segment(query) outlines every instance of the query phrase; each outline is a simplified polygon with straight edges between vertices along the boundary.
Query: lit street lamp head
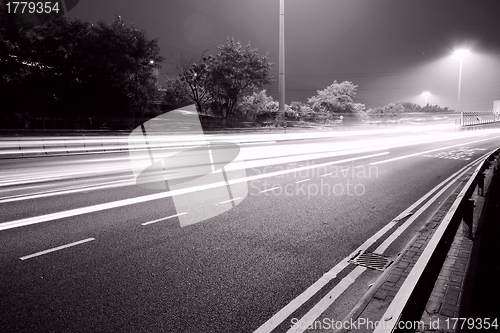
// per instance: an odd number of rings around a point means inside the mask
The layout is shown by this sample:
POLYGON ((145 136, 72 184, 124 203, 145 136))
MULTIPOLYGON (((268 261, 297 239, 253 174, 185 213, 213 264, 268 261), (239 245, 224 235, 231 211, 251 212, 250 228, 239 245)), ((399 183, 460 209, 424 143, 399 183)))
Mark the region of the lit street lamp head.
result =
POLYGON ((470 52, 468 49, 459 49, 454 52, 454 56, 460 59, 462 59, 467 56, 470 52))

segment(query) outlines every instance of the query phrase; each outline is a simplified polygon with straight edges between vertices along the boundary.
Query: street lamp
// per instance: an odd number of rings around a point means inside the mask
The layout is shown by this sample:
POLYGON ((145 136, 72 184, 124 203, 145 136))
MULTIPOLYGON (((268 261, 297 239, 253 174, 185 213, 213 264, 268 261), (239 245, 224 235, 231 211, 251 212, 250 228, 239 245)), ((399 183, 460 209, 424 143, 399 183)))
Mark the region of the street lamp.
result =
POLYGON ((424 96, 425 102, 425 107, 428 103, 428 97, 430 96, 430 92, 426 91, 425 91, 421 94, 424 96))
POLYGON ((459 68, 459 72, 458 91, 458 96, 457 107, 457 111, 460 112, 460 104, 461 86, 462 66, 463 59, 471 52, 467 49, 459 49, 454 52, 454 56, 458 58, 459 58, 460 62, 459 68))
POLYGON ((152 67, 153 68, 153 72, 156 78, 156 85, 158 88, 159 84, 159 68, 155 66, 155 62, 154 60, 150 60, 149 63, 152 67))
POLYGON ((279 31, 279 116, 283 121, 283 126, 286 127, 285 108, 285 70, 284 37, 284 0, 280 0, 280 8, 279 31))

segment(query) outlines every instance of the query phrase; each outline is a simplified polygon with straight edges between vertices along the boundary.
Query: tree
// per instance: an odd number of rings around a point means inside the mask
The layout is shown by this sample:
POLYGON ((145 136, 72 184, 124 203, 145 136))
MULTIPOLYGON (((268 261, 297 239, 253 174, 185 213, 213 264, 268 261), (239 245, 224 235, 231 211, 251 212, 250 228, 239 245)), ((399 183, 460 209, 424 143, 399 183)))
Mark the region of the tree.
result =
POLYGON ((290 104, 290 115, 287 115, 288 118, 294 118, 299 120, 305 117, 313 114, 315 112, 308 105, 301 102, 293 101, 290 104))
POLYGON ((404 107, 400 104, 391 103, 387 105, 382 107, 378 107, 371 109, 367 110, 367 114, 370 119, 378 118, 379 119, 386 119, 396 117, 396 116, 401 114, 405 111, 404 107))
POLYGON ((207 59, 203 55, 206 51, 202 55, 202 57, 198 64, 191 61, 187 62, 182 58, 176 67, 181 72, 179 75, 180 80, 184 85, 184 91, 195 104, 198 112, 203 113, 205 112, 205 105, 209 104, 212 100, 208 90, 206 86, 207 82, 208 68, 206 63, 207 59))
POLYGON ((209 94, 216 107, 215 112, 221 114, 223 119, 225 119, 233 114, 238 103, 245 94, 250 92, 272 82, 272 78, 270 74, 272 64, 267 61, 267 55, 263 56, 259 56, 256 49, 252 49, 249 43, 245 48, 240 42, 236 42, 232 39, 228 39, 226 44, 217 46, 219 51, 216 56, 203 57, 203 64, 199 65, 201 69, 202 76, 205 80, 204 87, 209 94))
POLYGON ((421 106, 417 104, 409 102, 404 102, 400 103, 396 103, 399 104, 404 107, 404 112, 408 113, 421 112, 421 106))
POLYGON ((308 99, 308 103, 316 112, 339 113, 348 113, 353 111, 353 100, 356 94, 357 86, 349 81, 338 83, 334 80, 333 84, 322 90, 318 90, 316 95, 308 99))
POLYGON ((162 85, 163 95, 162 99, 165 103, 173 105, 187 105, 192 103, 191 96, 187 93, 185 84, 183 82, 180 77, 175 78, 167 78, 162 85))
POLYGON ((256 119, 259 114, 267 113, 268 115, 273 116, 278 113, 278 102, 274 100, 272 96, 267 96, 265 89, 259 92, 252 92, 254 94, 243 97, 242 101, 239 106, 239 109, 245 117, 255 123, 256 119))
POLYGON ((95 25, 77 20, 61 17, 30 29, 25 29, 15 25, 3 22, 0 29, 3 39, 0 45, 0 66, 4 69, 1 87, 3 101, 12 106, 13 112, 17 112, 44 115, 65 115, 82 116, 121 115, 132 108, 140 109, 142 114, 147 103, 156 92, 154 69, 158 67, 163 60, 156 39, 150 40, 144 32, 128 25, 118 16, 112 24, 106 24, 102 22, 95 25), (30 98, 25 98, 28 91, 30 98))

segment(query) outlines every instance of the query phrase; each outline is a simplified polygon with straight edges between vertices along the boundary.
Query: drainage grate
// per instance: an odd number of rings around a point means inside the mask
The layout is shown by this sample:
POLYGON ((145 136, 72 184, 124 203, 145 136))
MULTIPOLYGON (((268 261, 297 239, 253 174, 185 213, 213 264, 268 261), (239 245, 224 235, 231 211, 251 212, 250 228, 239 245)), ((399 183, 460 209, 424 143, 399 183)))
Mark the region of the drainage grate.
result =
POLYGON ((374 253, 361 251, 348 261, 354 264, 364 266, 373 269, 383 271, 392 263, 392 259, 374 253))

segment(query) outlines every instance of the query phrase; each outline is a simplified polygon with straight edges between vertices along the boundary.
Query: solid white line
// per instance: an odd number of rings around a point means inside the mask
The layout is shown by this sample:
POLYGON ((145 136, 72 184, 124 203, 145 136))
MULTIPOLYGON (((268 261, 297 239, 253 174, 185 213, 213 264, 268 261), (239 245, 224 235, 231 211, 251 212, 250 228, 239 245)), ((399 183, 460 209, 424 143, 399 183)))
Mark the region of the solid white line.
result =
POLYGON ((371 165, 375 165, 389 162, 406 158, 425 154, 431 152, 437 151, 440 150, 444 150, 446 149, 470 144, 484 141, 499 138, 499 136, 496 137, 490 138, 489 138, 470 142, 458 144, 440 148, 430 150, 407 155, 393 158, 376 162, 370 163, 368 164, 371 165))
POLYGON ((388 247, 417 219, 428 207, 432 204, 450 187, 461 177, 471 169, 469 167, 462 172, 458 175, 438 192, 428 201, 412 216, 400 226, 380 245, 374 250, 374 253, 383 254, 388 247))
POLYGON ((257 329, 254 333, 268 333, 275 329, 280 324, 295 311, 313 296, 325 285, 333 279, 344 269, 349 265, 349 260, 358 253, 367 249, 392 228, 402 219, 406 217, 417 207, 455 176, 463 170, 477 162, 477 161, 470 163, 436 186, 422 197, 402 212, 371 237, 355 250, 319 279, 293 300, 257 329))
POLYGON ((260 191, 259 194, 262 193, 274 190, 280 188, 279 186, 277 187, 275 187, 268 189, 260 191))
POLYGON ((329 271, 283 308, 257 329, 254 333, 268 333, 275 329, 280 324, 295 311, 313 296, 322 288, 327 284, 349 265, 350 258, 362 251, 366 250, 389 230, 402 218, 408 214, 414 207, 418 206, 419 202, 417 202, 409 207, 381 229, 378 232, 368 239, 348 256, 341 261, 329 271))
MULTIPOLYGON (((470 177, 465 185, 454 201, 446 215, 445 215, 415 264, 415 265, 403 283, 393 300, 389 305, 382 317, 386 324, 378 327, 372 332, 377 333, 388 333, 392 332, 401 315, 403 308, 409 299, 426 266, 428 265, 429 259, 435 251, 442 237, 449 225, 458 208, 460 203, 468 189, 472 184, 475 177, 470 177)), ((479 165, 474 172, 473 176, 479 172, 479 165)), ((491 154, 496 150, 494 150, 485 155, 491 154)))
POLYGON ((425 198, 429 197, 431 193, 433 193, 439 188, 445 184, 447 184, 429 200, 403 224, 396 229, 386 240, 374 250, 374 253, 383 254, 385 250, 389 247, 392 242, 397 239, 403 231, 409 227, 413 221, 417 218, 434 202, 452 185, 461 177, 467 172, 468 172, 473 165, 479 163, 479 161, 485 157, 485 154, 477 159, 463 167, 446 179, 432 190, 426 194, 425 198))
POLYGON ((39 252, 25 256, 21 257, 20 260, 26 260, 35 257, 39 256, 56 251, 70 247, 74 246, 91 241, 95 240, 95 238, 90 238, 82 240, 76 242, 64 245, 50 249, 39 252))
POLYGON ((232 199, 220 202, 214 205, 218 205, 227 203, 238 200, 242 199, 241 197, 237 197, 237 198, 232 199))
POLYGON ((299 183, 305 182, 310 180, 312 179, 303 179, 305 180, 301 180, 294 182, 298 184, 299 183))
POLYGON ((178 195, 200 191, 254 180, 272 177, 304 170, 337 164, 384 155, 388 154, 388 152, 374 154, 320 164, 297 168, 256 175, 248 177, 221 182, 197 186, 189 188, 163 192, 149 195, 121 200, 63 211, 39 216, 31 217, 18 220, 0 223, 0 231, 23 226, 50 221, 57 219, 66 218, 109 209, 121 207, 134 204, 157 200, 178 195))
POLYGON ((180 216, 188 214, 187 212, 182 212, 184 213, 181 213, 173 215, 163 218, 162 218, 155 220, 143 223, 140 225, 144 225, 143 226, 158 222, 169 219, 180 216))
POLYGON ((307 329, 308 325, 307 323, 310 323, 317 319, 351 284, 366 270, 366 267, 358 266, 352 271, 343 279, 326 295, 309 311, 300 319, 297 326, 294 326, 287 331, 291 333, 302 333, 307 329))

